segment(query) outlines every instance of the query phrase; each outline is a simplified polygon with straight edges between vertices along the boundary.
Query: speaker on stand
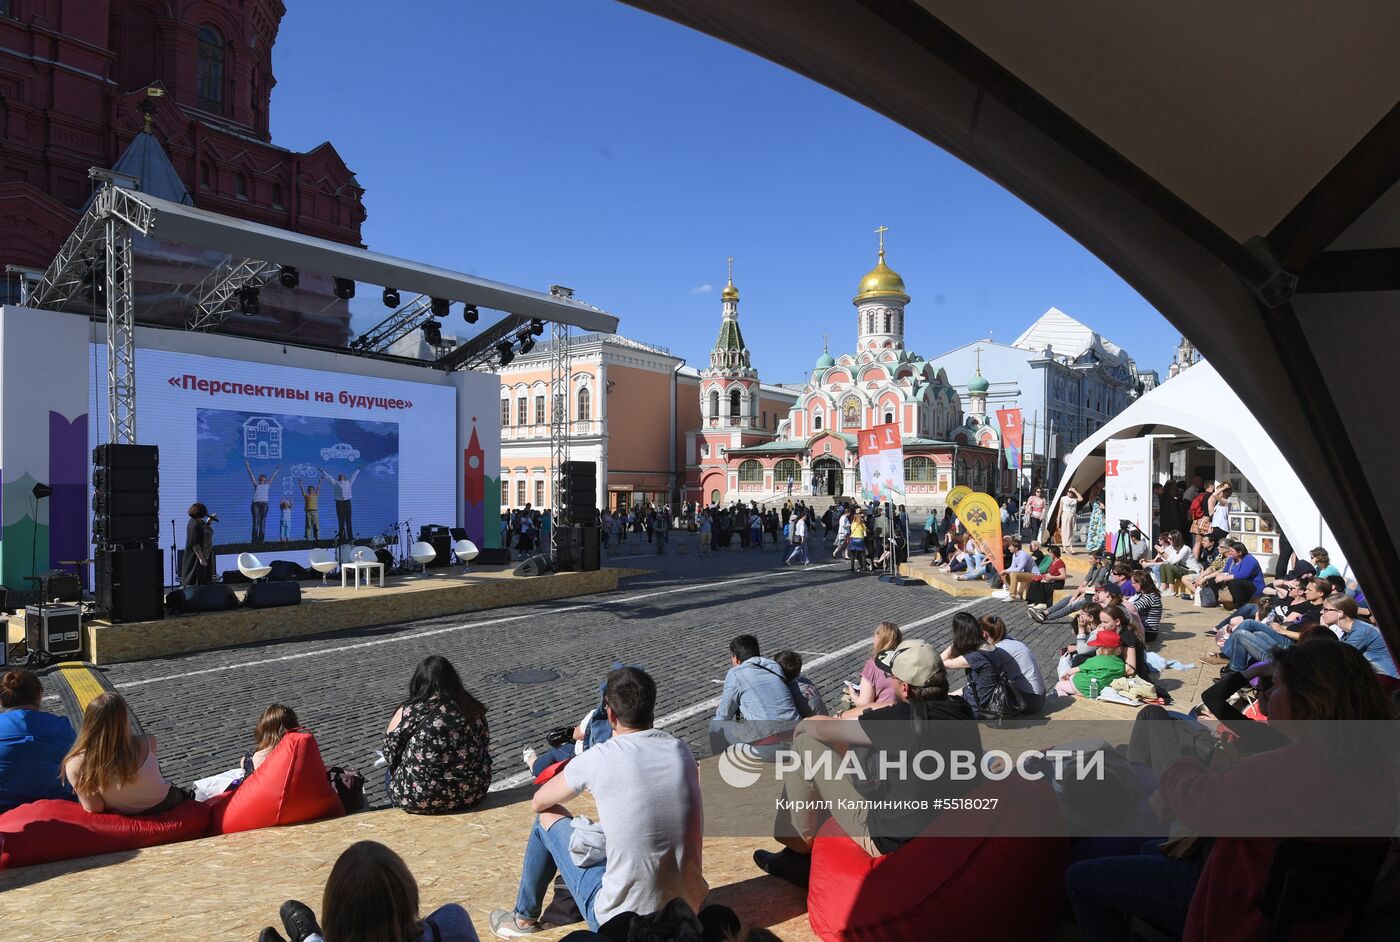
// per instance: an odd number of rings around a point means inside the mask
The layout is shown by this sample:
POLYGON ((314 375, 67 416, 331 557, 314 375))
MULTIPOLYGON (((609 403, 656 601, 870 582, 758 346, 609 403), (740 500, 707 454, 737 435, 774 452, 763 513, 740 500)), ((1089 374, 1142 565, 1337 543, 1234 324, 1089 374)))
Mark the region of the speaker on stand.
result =
POLYGON ((107 443, 97 446, 93 452, 93 538, 96 549, 95 594, 99 606, 114 623, 158 620, 164 617, 164 577, 159 538, 159 456, 157 446, 107 443))

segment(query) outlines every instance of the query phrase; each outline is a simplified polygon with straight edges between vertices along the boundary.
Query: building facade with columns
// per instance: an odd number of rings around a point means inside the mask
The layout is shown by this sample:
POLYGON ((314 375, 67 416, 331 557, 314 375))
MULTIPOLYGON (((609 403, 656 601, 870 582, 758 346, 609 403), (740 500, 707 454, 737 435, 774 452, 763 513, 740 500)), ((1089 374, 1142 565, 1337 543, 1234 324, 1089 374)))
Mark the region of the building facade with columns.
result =
POLYGON ((738 292, 731 280, 724 290, 721 329, 707 369, 701 373, 702 428, 696 432, 687 494, 706 504, 797 496, 859 496, 857 431, 874 425, 894 423, 902 427, 907 503, 911 510, 940 506, 948 490, 961 483, 979 490, 999 491, 999 435, 995 421, 987 416, 985 394, 970 396, 968 413, 945 372, 904 348, 905 309, 910 300, 901 277, 887 265, 882 237, 877 264, 861 281, 853 303, 856 309, 856 351, 835 357, 824 350, 803 385, 790 389, 794 398, 785 415, 770 432, 752 425, 759 381, 738 326, 738 292), (747 435, 731 434, 736 423, 747 435))

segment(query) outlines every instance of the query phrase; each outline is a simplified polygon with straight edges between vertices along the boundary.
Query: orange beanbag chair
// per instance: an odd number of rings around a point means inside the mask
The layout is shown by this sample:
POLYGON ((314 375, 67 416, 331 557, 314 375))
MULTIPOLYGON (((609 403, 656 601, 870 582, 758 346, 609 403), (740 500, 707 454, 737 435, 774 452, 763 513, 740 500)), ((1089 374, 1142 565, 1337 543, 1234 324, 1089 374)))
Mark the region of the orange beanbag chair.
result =
POLYGON ((344 808, 327 775, 327 770, 314 737, 309 732, 295 731, 286 734, 257 770, 235 790, 217 795, 204 802, 212 814, 210 834, 224 834, 298 823, 343 815, 344 808))
POLYGON ((24 804, 0 816, 0 869, 11 868, 161 845, 204 837, 209 831, 211 813, 208 807, 196 801, 187 801, 162 814, 141 816, 86 812, 77 801, 47 799, 24 804))
POLYGON ((872 858, 829 819, 814 842, 808 897, 809 921, 814 933, 828 942, 904 942, 911 939, 1043 939, 1054 933, 1064 898, 1063 879, 1069 858, 1068 838, 1018 835, 1053 833, 1063 817, 1050 784, 1012 778, 984 784, 968 793, 969 798, 998 797, 997 810, 955 810, 942 812, 922 834, 891 854, 872 858))

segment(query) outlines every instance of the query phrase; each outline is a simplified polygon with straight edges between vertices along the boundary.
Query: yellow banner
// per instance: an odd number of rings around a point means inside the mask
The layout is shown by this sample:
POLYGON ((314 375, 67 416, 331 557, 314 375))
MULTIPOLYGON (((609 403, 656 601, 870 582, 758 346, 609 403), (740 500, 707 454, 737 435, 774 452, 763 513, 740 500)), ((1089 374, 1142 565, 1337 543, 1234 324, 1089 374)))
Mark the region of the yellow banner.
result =
POLYGON ((983 492, 974 492, 960 496, 954 507, 954 511, 970 535, 982 545, 983 550, 989 554, 991 563, 998 572, 1003 571, 1002 536, 1000 508, 995 498, 983 492))
POLYGON ((958 504, 966 497, 973 493, 972 489, 964 485, 960 485, 951 489, 948 493, 946 500, 946 505, 954 509, 956 514, 958 504))

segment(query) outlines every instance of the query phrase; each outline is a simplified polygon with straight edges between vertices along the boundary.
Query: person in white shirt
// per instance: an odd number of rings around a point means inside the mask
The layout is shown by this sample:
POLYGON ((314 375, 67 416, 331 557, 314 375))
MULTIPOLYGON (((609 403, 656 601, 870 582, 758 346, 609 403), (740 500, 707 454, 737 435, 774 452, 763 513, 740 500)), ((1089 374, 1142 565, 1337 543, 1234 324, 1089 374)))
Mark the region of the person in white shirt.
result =
POLYGON ((793 547, 791 552, 785 560, 783 565, 788 565, 800 557, 800 561, 807 566, 811 565, 806 542, 808 528, 807 523, 807 516, 805 510, 800 510, 794 513, 790 521, 790 541, 793 547))
POLYGON ((263 543, 265 539, 265 523, 270 501, 270 487, 280 470, 280 464, 276 467, 270 476, 265 474, 254 475, 246 458, 245 467, 253 486, 253 494, 251 503, 252 525, 251 541, 254 545, 263 543))
POLYGON ((688 746, 671 734, 653 728, 656 688, 653 679, 639 668, 623 667, 609 673, 604 693, 605 708, 613 733, 610 739, 574 757, 535 792, 530 806, 538 815, 527 842, 517 897, 513 909, 492 911, 490 926, 499 938, 516 938, 539 932, 544 893, 559 872, 592 931, 621 913, 652 914, 679 896, 697 912, 709 888, 702 874, 703 813, 697 766, 688 746), (586 790, 593 794, 601 821, 601 842, 597 824, 572 817, 562 804, 586 790))

